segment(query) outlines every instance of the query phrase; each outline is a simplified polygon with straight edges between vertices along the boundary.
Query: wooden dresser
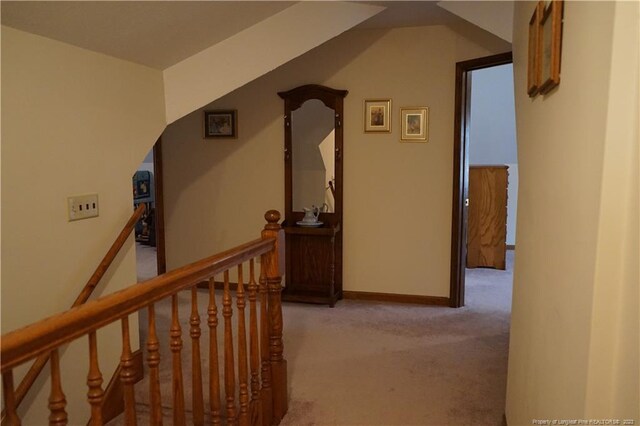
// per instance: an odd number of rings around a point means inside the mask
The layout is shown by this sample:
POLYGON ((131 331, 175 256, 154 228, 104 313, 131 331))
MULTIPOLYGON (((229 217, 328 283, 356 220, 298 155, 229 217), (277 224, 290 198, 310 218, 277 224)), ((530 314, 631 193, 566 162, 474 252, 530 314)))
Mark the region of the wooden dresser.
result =
POLYGON ((508 166, 504 165, 469 166, 469 200, 467 238, 467 268, 487 267, 505 270, 506 264, 506 230, 507 206, 508 166))

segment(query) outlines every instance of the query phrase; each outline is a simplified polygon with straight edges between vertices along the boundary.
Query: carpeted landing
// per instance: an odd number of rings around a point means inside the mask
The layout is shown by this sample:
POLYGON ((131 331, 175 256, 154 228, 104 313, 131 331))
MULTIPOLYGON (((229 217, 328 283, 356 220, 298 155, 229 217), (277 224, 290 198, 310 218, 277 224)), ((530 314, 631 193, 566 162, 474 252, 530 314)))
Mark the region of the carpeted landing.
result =
MULTIPOLYGON (((341 300, 333 309, 323 306, 284 303, 284 330, 285 357, 288 361, 290 410, 281 424, 289 426, 314 425, 500 425, 504 411, 512 280, 513 251, 509 251, 507 272, 484 269, 468 270, 466 280, 466 307, 458 309, 415 305, 341 300)), ((190 407, 190 340, 188 336, 189 294, 180 295, 184 347, 183 360, 187 407, 190 407)), ((168 348, 167 333, 163 331, 162 348, 163 367, 161 373, 163 400, 167 417, 166 423, 170 423, 171 389, 171 356, 168 348)), ((140 423, 146 425, 148 408, 147 383, 146 378, 135 387, 140 423)), ((169 330, 170 303, 162 303, 157 308, 159 330, 169 330)), ((203 347, 206 347, 206 292, 201 291, 199 303, 203 326, 203 347)), ((140 323, 145 324, 147 319, 141 314, 140 323)), ((118 419, 111 424, 120 424, 118 419)))

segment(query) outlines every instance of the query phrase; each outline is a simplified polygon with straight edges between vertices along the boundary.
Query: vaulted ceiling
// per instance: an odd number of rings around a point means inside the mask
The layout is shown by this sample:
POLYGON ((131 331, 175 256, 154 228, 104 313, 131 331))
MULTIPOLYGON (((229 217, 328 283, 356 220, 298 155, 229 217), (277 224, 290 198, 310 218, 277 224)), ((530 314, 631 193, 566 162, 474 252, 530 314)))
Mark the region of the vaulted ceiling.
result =
MULTIPOLYGON (((444 2, 430 1, 308 1, 295 2, 273 1, 170 1, 0 1, 1 20, 4 25, 160 70, 163 74, 167 124, 172 122, 348 30, 433 25, 448 25, 460 32, 477 31, 472 37, 484 37, 482 30, 440 6, 444 2)), ((485 1, 456 1, 455 13, 470 21, 478 20, 477 25, 500 36, 495 23, 510 18, 507 2, 485 1)))
POLYGON ((2 24, 25 31, 162 70, 263 20, 296 2, 261 1, 87 1, 1 1, 2 24))
MULTIPOLYGON (((163 70, 284 10, 298 2, 273 1, 42 1, 1 1, 1 24, 123 59, 163 70)), ((365 1, 361 3, 386 7, 384 11, 361 24, 356 28, 382 28, 427 25, 456 24, 462 20, 457 16, 438 6, 436 1, 365 1)))

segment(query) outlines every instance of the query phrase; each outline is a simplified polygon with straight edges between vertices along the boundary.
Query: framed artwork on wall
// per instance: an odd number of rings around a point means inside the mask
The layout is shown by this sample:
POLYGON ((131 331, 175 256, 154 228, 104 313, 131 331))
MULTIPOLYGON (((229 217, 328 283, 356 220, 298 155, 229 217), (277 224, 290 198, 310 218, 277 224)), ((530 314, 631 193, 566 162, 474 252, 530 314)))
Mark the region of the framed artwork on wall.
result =
POLYGON ((215 110, 211 111, 204 111, 204 138, 237 138, 237 110, 215 110))
POLYGON ((539 21, 539 27, 540 47, 539 51, 540 71, 540 83, 538 91, 542 94, 546 94, 560 83, 561 50, 562 42, 563 0, 552 0, 545 9, 539 21))
POLYGON ((373 99, 373 100, 364 100, 364 133, 391 133, 391 99, 373 99))
POLYGON ((401 142, 428 142, 428 107, 400 107, 401 121, 401 142))
POLYGON ((540 75, 540 52, 541 42, 540 21, 544 13, 545 4, 542 0, 537 3, 529 23, 528 57, 528 66, 527 91, 530 97, 533 97, 538 94, 541 76, 540 75))

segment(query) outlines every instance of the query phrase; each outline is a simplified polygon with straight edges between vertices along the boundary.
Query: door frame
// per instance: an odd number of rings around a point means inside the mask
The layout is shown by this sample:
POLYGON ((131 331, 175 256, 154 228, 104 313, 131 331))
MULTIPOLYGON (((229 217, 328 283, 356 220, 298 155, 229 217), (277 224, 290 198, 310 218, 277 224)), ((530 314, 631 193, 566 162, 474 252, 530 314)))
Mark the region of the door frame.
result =
POLYGON ((512 51, 456 63, 455 78, 455 104, 454 127, 452 219, 451 236, 450 296, 450 306, 455 308, 464 306, 467 226, 467 207, 464 202, 468 198, 469 134, 471 82, 471 71, 513 63, 512 51))
POLYGON ((160 137, 154 145, 153 150, 154 177, 155 217, 156 246, 157 254, 157 273, 160 275, 166 272, 165 231, 163 185, 163 171, 162 148, 162 138, 160 137))

